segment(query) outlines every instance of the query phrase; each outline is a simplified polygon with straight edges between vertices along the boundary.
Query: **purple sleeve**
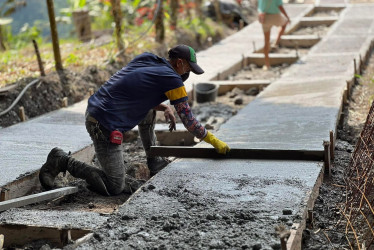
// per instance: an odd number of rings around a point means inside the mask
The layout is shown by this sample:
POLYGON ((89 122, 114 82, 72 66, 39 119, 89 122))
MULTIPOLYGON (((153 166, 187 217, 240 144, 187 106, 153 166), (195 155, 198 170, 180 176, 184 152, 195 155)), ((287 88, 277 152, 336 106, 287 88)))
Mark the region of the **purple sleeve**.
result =
POLYGON ((206 129, 202 126, 200 122, 196 120, 189 105, 187 101, 186 102, 182 102, 174 105, 175 108, 186 129, 195 136, 200 139, 204 138, 205 137, 207 133, 206 129))

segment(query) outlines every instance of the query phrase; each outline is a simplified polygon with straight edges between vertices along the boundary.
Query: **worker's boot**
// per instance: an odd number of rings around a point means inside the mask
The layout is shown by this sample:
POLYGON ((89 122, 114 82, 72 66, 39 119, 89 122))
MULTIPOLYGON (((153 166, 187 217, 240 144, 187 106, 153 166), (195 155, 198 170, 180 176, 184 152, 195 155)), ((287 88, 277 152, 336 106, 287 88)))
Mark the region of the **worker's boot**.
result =
POLYGON ((168 165, 169 161, 162 157, 148 157, 150 150, 151 146, 156 146, 156 136, 154 131, 155 123, 156 113, 154 110, 150 110, 144 120, 140 123, 138 125, 138 129, 139 133, 143 146, 144 149, 147 156, 147 164, 150 171, 151 176, 155 175, 157 173, 162 169, 168 165))
POLYGON ((110 195, 108 191, 105 183, 106 181, 106 176, 103 170, 91 166, 83 162, 81 162, 75 159, 70 157, 68 160, 67 169, 70 174, 74 177, 83 179, 88 183, 87 188, 88 188, 93 191, 102 195, 108 196, 110 195))
POLYGON ((50 152, 47 157, 47 161, 44 163, 39 172, 39 178, 41 185, 47 190, 51 190, 54 186, 54 181, 57 175, 61 172, 65 172, 67 169, 67 165, 69 157, 69 154, 63 151, 62 149, 55 147, 50 152))
POLYGON ((163 157, 162 157, 156 156, 158 157, 147 157, 147 164, 150 171, 150 175, 153 176, 163 169, 164 168, 169 164, 169 161, 163 157))

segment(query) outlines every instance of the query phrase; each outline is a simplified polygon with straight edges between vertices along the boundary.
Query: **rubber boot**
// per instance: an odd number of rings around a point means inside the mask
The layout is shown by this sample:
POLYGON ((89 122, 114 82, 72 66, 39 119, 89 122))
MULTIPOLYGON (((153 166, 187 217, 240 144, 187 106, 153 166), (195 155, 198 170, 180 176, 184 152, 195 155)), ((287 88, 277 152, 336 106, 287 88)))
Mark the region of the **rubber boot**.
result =
POLYGON ((150 171, 151 176, 155 175, 157 173, 162 169, 168 165, 169 161, 162 157, 148 157, 151 146, 156 146, 156 136, 154 130, 155 125, 156 111, 152 110, 148 112, 148 113, 144 120, 138 124, 138 129, 139 133, 143 146, 144 149, 147 156, 147 164, 150 171))
POLYGON ((47 157, 47 161, 44 163, 39 172, 39 179, 41 184, 44 189, 49 190, 53 188, 54 186, 54 181, 56 177, 60 172, 64 172, 67 170, 67 166, 69 157, 69 154, 65 152, 61 149, 57 147, 54 147, 50 152, 47 157))
POLYGON ((93 167, 83 162, 81 162, 71 157, 68 159, 67 170, 73 177, 84 179, 87 182, 88 186, 86 187, 90 189, 90 190, 105 196, 109 196, 110 195, 105 184, 106 176, 103 170, 93 167))
POLYGON ((150 171, 150 175, 153 176, 163 169, 164 168, 169 164, 169 161, 166 159, 162 157, 157 156, 157 157, 147 158, 147 164, 150 171))

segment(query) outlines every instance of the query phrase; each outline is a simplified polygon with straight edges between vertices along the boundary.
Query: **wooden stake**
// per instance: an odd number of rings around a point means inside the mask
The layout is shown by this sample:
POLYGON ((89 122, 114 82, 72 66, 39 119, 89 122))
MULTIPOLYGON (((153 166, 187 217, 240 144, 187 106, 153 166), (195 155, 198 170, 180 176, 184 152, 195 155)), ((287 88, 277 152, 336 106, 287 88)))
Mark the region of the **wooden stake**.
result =
POLYGON ((89 88, 89 94, 90 96, 94 94, 94 88, 89 88))
POLYGON ((3 249, 4 237, 4 235, 2 234, 0 234, 0 249, 3 249))
POLYGON ((281 243, 281 249, 283 250, 287 250, 287 242, 286 238, 281 237, 280 239, 281 243))
POLYGON ((62 100, 62 107, 67 107, 68 105, 68 101, 67 97, 64 97, 62 100))
POLYGON ((35 40, 32 40, 34 47, 37 58, 38 63, 40 72, 41 74, 41 76, 45 76, 45 73, 41 58, 37 43, 36 42, 35 40))
POLYGON ((60 239, 63 246, 64 246, 72 242, 71 233, 72 232, 68 229, 62 229, 60 232, 60 239))
POLYGON ((0 199, 1 203, 3 201, 5 201, 9 199, 9 191, 8 189, 3 187, 1 190, 0 195, 0 199))
POLYGON ((324 157, 325 171, 325 175, 329 176, 330 178, 331 174, 331 163, 330 158, 331 160, 330 153, 330 143, 329 141, 325 141, 323 142, 324 150, 324 157))
POLYGON ((313 228, 313 211, 314 210, 310 209, 308 211, 308 220, 307 218, 308 224, 308 228, 311 229, 313 228))
POLYGON ((22 122, 26 121, 26 118, 24 108, 25 107, 21 106, 19 108, 19 116, 22 122))
POLYGON ((335 145, 334 134, 332 130, 330 130, 330 154, 331 160, 334 160, 334 151, 335 145))

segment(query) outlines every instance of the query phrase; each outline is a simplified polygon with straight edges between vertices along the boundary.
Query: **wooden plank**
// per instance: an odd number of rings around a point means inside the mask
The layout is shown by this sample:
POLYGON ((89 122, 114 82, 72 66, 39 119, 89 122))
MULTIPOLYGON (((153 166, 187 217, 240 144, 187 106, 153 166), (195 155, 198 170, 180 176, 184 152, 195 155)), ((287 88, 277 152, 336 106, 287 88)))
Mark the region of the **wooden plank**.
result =
POLYGON ((326 25, 330 25, 337 21, 339 18, 334 16, 332 17, 305 17, 301 18, 300 23, 300 25, 304 27, 305 26, 311 26, 326 25))
MULTIPOLYGON (((291 64, 295 63, 298 59, 298 56, 295 54, 283 54, 275 53, 271 53, 269 54, 270 64, 273 65, 279 65, 284 63, 291 64)), ((264 54, 262 53, 255 53, 248 56, 247 59, 248 64, 252 64, 251 63, 255 64, 259 66, 263 66, 265 61, 264 60, 264 54)))
POLYGON ((4 236, 4 248, 15 246, 22 246, 29 243, 39 240, 43 240, 47 241, 51 243, 55 250, 55 247, 62 248, 66 245, 66 242, 63 242, 61 238, 66 232, 70 232, 70 236, 72 241, 78 240, 84 236, 91 233, 91 231, 86 229, 80 229, 72 227, 63 229, 59 228, 40 226, 20 225, 16 224, 0 224, 0 230, 4 236))
POLYGON ((266 79, 262 80, 248 80, 228 81, 209 81, 206 83, 210 83, 218 85, 218 95, 221 95, 226 93, 230 91, 236 87, 243 90, 247 90, 251 88, 261 88, 261 89, 268 86, 272 82, 269 80, 264 80, 266 79))
POLYGON ((320 41, 321 38, 316 35, 284 35, 281 37, 280 44, 281 46, 288 47, 294 47, 292 48, 299 47, 311 47, 313 46, 320 41))
POLYGON ((214 148, 201 148, 197 147, 177 146, 152 146, 150 150, 150 156, 162 156, 166 157, 171 156, 182 158, 211 158, 234 159, 258 159, 297 160, 320 161, 324 160, 324 151, 298 150, 286 150, 264 149, 240 149, 232 148, 227 155, 218 154, 214 148))
POLYGON ((19 207, 34 203, 52 199, 57 198, 61 196, 75 193, 78 191, 78 187, 63 187, 65 188, 61 188, 49 191, 22 197, 0 202, 0 212, 11 208, 19 207))

